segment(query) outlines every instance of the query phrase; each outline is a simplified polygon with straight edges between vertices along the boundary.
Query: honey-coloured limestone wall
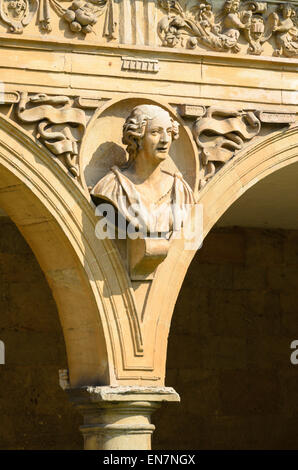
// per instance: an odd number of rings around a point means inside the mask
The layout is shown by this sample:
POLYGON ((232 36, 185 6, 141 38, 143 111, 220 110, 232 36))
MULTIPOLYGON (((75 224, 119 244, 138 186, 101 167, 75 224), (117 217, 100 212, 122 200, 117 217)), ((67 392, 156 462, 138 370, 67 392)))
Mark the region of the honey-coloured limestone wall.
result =
POLYGON ((298 441, 296 430, 298 423, 297 391, 298 385, 298 367, 290 362, 290 343, 298 337, 297 283, 298 279, 298 231, 235 227, 213 229, 206 238, 202 248, 195 257, 186 276, 174 311, 169 338, 166 382, 174 386, 182 398, 180 406, 165 406, 152 417, 159 427, 153 439, 153 449, 297 449, 298 441))

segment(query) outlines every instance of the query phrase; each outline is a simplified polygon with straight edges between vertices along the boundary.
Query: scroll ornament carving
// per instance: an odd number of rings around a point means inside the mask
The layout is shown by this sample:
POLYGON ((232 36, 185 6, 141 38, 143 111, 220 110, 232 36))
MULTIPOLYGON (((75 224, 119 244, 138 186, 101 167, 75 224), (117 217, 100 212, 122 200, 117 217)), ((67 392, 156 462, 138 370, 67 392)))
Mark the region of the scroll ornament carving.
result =
POLYGON ((85 112, 80 109, 72 107, 70 98, 66 96, 49 96, 45 94, 36 94, 29 97, 27 93, 23 92, 21 96, 17 111, 17 115, 19 120, 24 123, 37 123, 38 138, 55 156, 60 157, 67 168, 74 177, 79 176, 78 160, 78 152, 79 142, 85 130, 86 124, 85 112))
POLYGON ((245 110, 238 110, 234 108, 228 108, 212 106, 207 109, 202 117, 197 118, 193 126, 193 135, 198 148, 201 164, 204 171, 204 175, 201 179, 199 189, 202 189, 210 179, 214 176, 215 172, 219 169, 242 149, 245 143, 251 140, 260 133, 262 125, 277 126, 284 126, 296 122, 295 114, 273 112, 245 110))
POLYGON ((191 6, 193 3, 186 2, 184 9, 180 0, 159 0, 160 7, 167 12, 167 16, 163 17, 158 24, 158 34, 163 46, 172 47, 183 47, 194 49, 200 44, 214 51, 239 53, 240 49, 239 40, 241 35, 248 44, 247 53, 256 55, 260 55, 263 51, 262 45, 272 37, 273 35, 278 47, 273 55, 284 55, 288 57, 298 57, 298 31, 297 12, 292 4, 280 4, 275 11, 266 16, 267 8, 267 2, 247 1, 240 4, 240 0, 226 0, 220 12, 216 15, 211 4, 207 2, 191 6))
POLYGON ((200 153, 201 162, 205 171, 205 175, 200 182, 201 189, 215 173, 217 166, 221 166, 233 157, 236 150, 240 150, 245 142, 253 138, 260 132, 261 124, 256 115, 251 111, 248 112, 212 106, 207 109, 205 116, 196 120, 193 127, 193 134, 200 153))

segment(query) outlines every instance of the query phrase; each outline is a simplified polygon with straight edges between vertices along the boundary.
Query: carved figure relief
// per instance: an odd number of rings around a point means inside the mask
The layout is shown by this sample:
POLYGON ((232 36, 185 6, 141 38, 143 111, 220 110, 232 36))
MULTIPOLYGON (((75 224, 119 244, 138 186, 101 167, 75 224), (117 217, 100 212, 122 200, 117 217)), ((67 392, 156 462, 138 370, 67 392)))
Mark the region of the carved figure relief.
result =
POLYGON ((274 34, 278 47, 273 55, 284 55, 288 57, 296 57, 298 48, 297 41, 297 16, 295 8, 290 4, 280 4, 275 11, 266 16, 267 8, 267 2, 247 1, 242 3, 238 0, 226 0, 220 12, 216 15, 213 10, 212 4, 207 2, 195 5, 191 2, 186 2, 183 8, 181 0, 159 0, 160 7, 167 12, 167 16, 163 17, 158 24, 158 34, 163 46, 172 47, 184 47, 193 49, 200 45, 206 46, 210 49, 218 51, 230 51, 234 53, 240 52, 239 40, 241 35, 248 42, 248 53, 258 55, 264 51, 262 45, 274 34))
POLYGON ((17 112, 18 118, 25 123, 37 123, 38 137, 53 154, 61 158, 68 169, 73 176, 78 177, 79 171, 77 162, 78 152, 78 144, 86 125, 86 121, 85 114, 83 110, 71 107, 71 100, 66 96, 49 96, 45 94, 38 94, 28 97, 28 93, 22 93, 17 112), (79 135, 76 137, 72 131, 73 127, 77 129, 79 135))
POLYGON ((171 2, 160 0, 160 6, 168 11, 168 16, 160 21, 158 27, 158 33, 163 45, 170 47, 174 47, 178 45, 190 48, 194 48, 200 43, 212 49, 220 51, 226 51, 239 52, 238 41, 241 29, 249 28, 251 15, 251 11, 239 12, 239 0, 227 0, 224 5, 221 13, 217 19, 213 13, 212 6, 208 3, 202 3, 189 8, 187 3, 184 11, 179 0, 174 0, 171 2))
POLYGON ((290 3, 280 4, 277 14, 276 12, 272 14, 274 21, 273 31, 275 32, 276 41, 278 48, 274 51, 274 55, 279 56, 283 54, 288 57, 298 57, 298 22, 297 13, 294 7, 290 3))

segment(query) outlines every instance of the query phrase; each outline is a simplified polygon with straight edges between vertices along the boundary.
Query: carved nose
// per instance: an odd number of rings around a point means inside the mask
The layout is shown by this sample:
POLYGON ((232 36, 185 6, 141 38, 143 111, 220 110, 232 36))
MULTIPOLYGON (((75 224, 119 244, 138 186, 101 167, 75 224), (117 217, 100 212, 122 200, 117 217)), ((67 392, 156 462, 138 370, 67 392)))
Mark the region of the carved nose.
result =
POLYGON ((165 133, 162 133, 161 138, 161 142, 166 143, 168 143, 170 139, 170 137, 167 132, 163 132, 165 133))

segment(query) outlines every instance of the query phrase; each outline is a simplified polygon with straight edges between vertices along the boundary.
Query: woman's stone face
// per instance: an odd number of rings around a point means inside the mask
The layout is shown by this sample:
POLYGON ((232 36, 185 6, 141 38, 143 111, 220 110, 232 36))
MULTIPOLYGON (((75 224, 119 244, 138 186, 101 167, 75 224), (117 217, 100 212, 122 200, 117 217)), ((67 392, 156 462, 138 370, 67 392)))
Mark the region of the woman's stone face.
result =
POLYGON ((172 121, 168 113, 164 111, 162 111, 152 119, 148 121, 146 127, 145 134, 142 141, 142 148, 144 151, 147 158, 157 161, 161 161, 167 158, 172 140, 172 121))
POLYGON ((284 6, 283 11, 283 16, 285 19, 291 16, 291 8, 288 6, 284 6))

